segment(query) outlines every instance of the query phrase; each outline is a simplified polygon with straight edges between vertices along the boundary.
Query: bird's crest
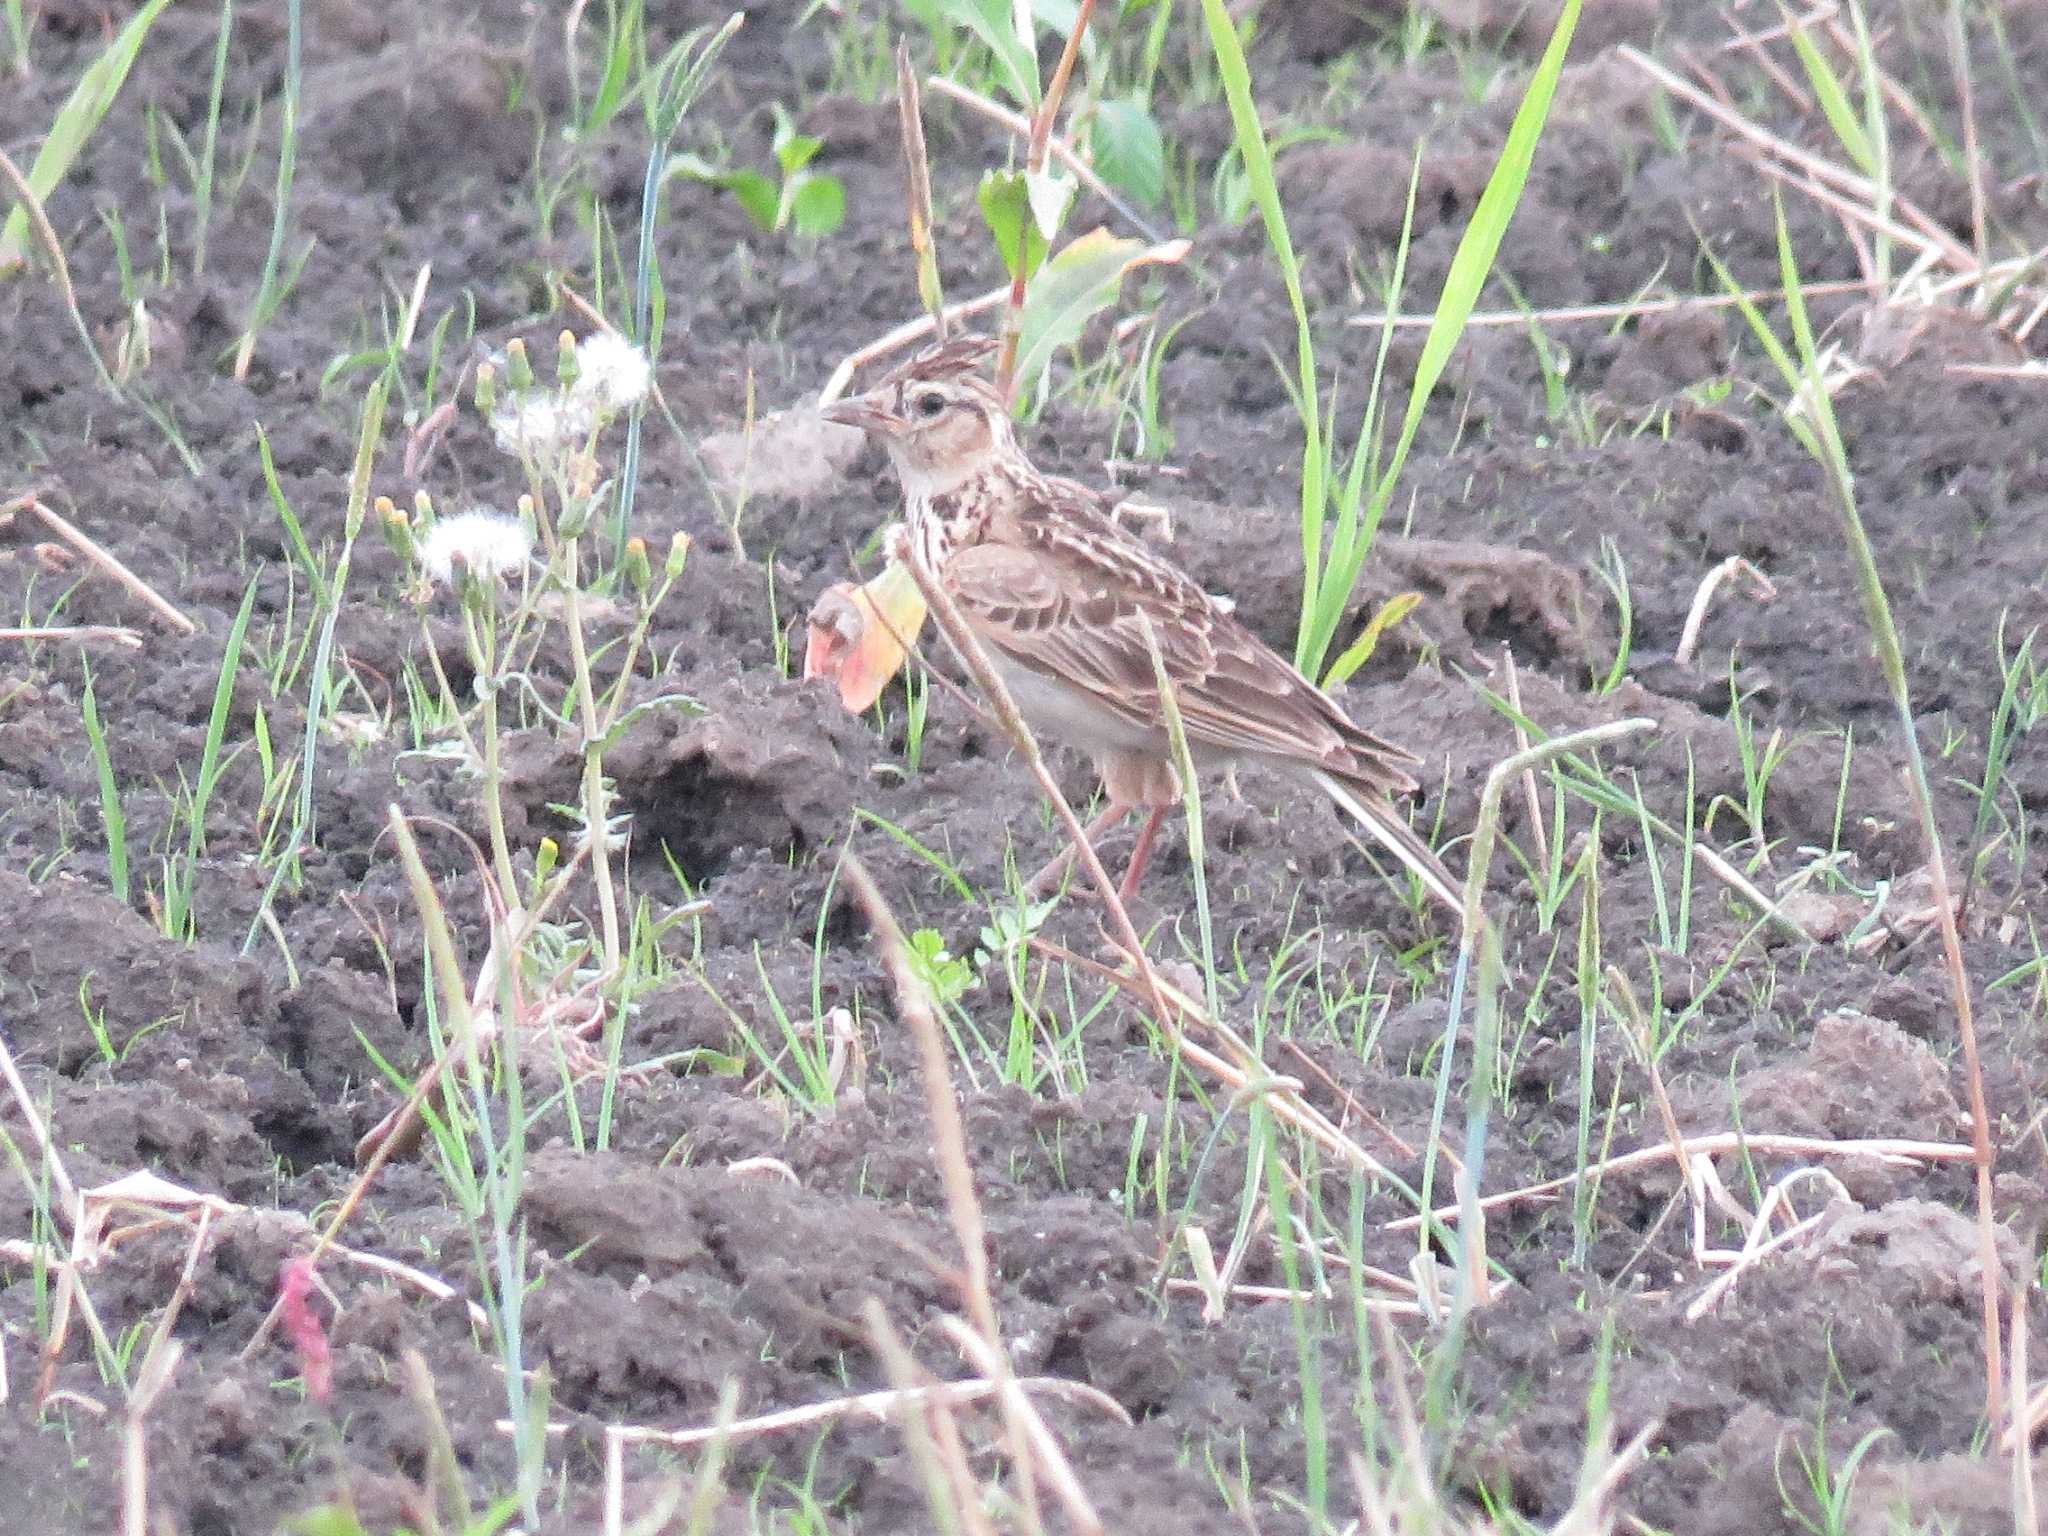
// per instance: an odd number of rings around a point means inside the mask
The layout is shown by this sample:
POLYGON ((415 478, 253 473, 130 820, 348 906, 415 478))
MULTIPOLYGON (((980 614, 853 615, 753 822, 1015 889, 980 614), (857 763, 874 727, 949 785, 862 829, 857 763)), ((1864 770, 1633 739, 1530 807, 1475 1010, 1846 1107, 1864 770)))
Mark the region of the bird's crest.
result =
POLYGON ((916 354, 889 375, 884 384, 969 378, 979 373, 983 366, 999 350, 999 342, 994 338, 972 333, 963 333, 931 345, 916 354))

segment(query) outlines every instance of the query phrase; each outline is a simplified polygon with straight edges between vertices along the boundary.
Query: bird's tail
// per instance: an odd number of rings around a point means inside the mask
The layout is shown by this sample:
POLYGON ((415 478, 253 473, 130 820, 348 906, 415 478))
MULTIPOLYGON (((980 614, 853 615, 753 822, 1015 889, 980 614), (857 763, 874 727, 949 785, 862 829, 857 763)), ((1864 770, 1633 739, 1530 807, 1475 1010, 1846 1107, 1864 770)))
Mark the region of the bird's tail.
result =
POLYGON ((1458 881, 1421 836, 1400 816, 1394 804, 1375 792, 1362 795, 1330 773, 1319 769, 1310 771, 1314 782, 1358 821, 1373 838, 1422 881, 1429 892, 1455 913, 1462 913, 1463 897, 1458 881))

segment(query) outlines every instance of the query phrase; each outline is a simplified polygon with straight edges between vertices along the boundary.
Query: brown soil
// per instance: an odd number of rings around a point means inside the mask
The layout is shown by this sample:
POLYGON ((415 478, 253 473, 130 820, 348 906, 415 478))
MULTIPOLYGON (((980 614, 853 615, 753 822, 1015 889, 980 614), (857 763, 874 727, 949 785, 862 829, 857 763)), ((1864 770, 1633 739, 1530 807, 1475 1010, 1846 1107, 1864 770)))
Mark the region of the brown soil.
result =
MULTIPOLYGON (((313 796, 318 836, 275 915, 245 947, 269 875, 259 830, 258 714, 281 754, 297 750, 304 688, 272 690, 268 665, 305 635, 307 593, 262 477, 257 429, 315 548, 338 546, 364 373, 324 377, 432 263, 428 317, 473 302, 478 353, 565 323, 548 310, 550 273, 590 290, 588 233, 567 201, 546 238, 535 206, 534 134, 568 110, 559 26, 493 0, 474 21, 354 0, 310 6, 291 249, 315 241, 296 287, 237 383, 225 367, 270 231, 274 104, 284 64, 282 5, 239 5, 224 122, 264 106, 266 139, 190 277, 191 197, 148 180, 148 107, 197 142, 214 48, 215 7, 172 6, 50 210, 81 306, 107 345, 125 313, 108 213, 118 209, 138 268, 168 213, 173 281, 144 283, 158 332, 138 390, 172 422, 193 466, 134 404, 109 400, 54 289, 39 276, 0 286, 0 498, 31 485, 196 619, 182 639, 82 566, 24 512, 0 530, 0 609, 132 626, 140 652, 94 651, 92 681, 136 850, 134 900, 114 896, 75 650, 0 646, 0 1027, 74 1179, 89 1187, 140 1168, 244 1208, 220 1217, 174 1336, 185 1348, 147 1423, 154 1498, 187 1533, 262 1533, 346 1488, 381 1532, 406 1522, 427 1433, 398 1362, 420 1351, 471 1488, 511 1486, 496 1360, 458 1301, 437 1302, 367 1271, 333 1266, 336 1393, 323 1409, 275 1339, 243 1354, 306 1242, 353 1177, 353 1145, 394 1103, 379 1056, 406 1073, 426 1059, 421 928, 388 837, 386 806, 480 835, 474 783, 410 751, 399 679, 420 643, 393 557, 366 540, 337 627, 350 721, 322 745, 313 796), (231 618, 257 584, 198 881, 199 942, 172 941, 151 920, 160 859, 200 754, 231 618)), ((711 911, 671 939, 698 969, 640 1001, 626 1057, 675 1064, 620 1091, 617 1146, 576 1153, 558 1105, 537 1126, 525 1202, 539 1281, 528 1304, 527 1360, 546 1364, 566 1491, 548 1529, 593 1530, 605 1423, 708 1423, 731 1382, 743 1415, 883 1385, 860 1321, 871 1297, 941 1374, 962 1370, 936 1325, 960 1309, 957 1264, 913 1052, 864 926, 833 888, 835 860, 858 847, 908 926, 938 928, 956 953, 984 918, 866 812, 948 858, 979 893, 1056 841, 1020 766, 940 691, 910 773, 899 695, 882 730, 777 668, 777 633, 845 575, 889 508, 879 462, 808 490, 757 491, 734 546, 692 444, 796 400, 915 306, 889 110, 829 95, 825 21, 754 5, 684 139, 766 158, 766 100, 800 107, 848 187, 847 227, 816 247, 758 237, 729 198, 671 182, 661 250, 669 341, 659 371, 681 435, 650 419, 638 516, 651 544, 697 541, 678 599, 656 627, 661 690, 703 713, 647 716, 607 760, 635 823, 630 878, 656 904, 677 899, 670 857, 711 911), (856 1011, 867 1077, 826 1117, 715 1067, 743 1052, 730 1008, 771 1032, 770 991, 794 1012, 856 1011)), ((1547 731, 1642 713, 1656 730, 1601 754, 1666 817, 1725 796, 1702 835, 1754 856, 1740 810, 1743 721, 1788 752, 1770 780, 1765 884, 1837 846, 1857 884, 1899 880, 1900 903, 1923 859, 1896 727, 1822 480, 1769 405, 1700 387, 1764 378, 1738 317, 1557 328, 1574 419, 1548 409, 1539 353, 1520 328, 1475 331, 1433 404, 1360 612, 1399 590, 1428 599, 1350 688, 1348 704, 1427 765, 1420 813, 1442 842, 1470 834, 1486 771, 1515 743, 1486 697, 1502 646, 1519 664, 1524 711, 1547 731), (1769 574, 1774 601, 1729 588, 1710 613, 1697 658, 1673 659, 1700 578, 1739 554, 1769 574), (1627 679, 1598 694, 1621 639, 1602 570, 1628 573, 1627 679)), ((1554 1518, 1571 1503, 1602 1331, 1612 1328, 1615 1428, 1656 1437, 1621 1507, 1686 1534, 1806 1529, 1796 1448, 1824 1436, 1837 1464, 1868 1433, 1853 1529, 2012 1530, 2008 1469, 1984 1450, 1972 1182, 1960 1164, 1831 1163, 1849 1198, 1696 1321, 1686 1311, 1722 1271, 1696 1260, 1676 1174, 1662 1165, 1603 1183, 1577 1257, 1570 1199, 1501 1210, 1489 1239, 1512 1284, 1476 1318, 1452 1376, 1448 1435, 1435 1445, 1454 1498, 1554 1518)), ((1139 1012, 1113 999, 1087 1026, 1085 1088, 1036 1093, 957 1075, 996 1273, 999 1317, 1020 1369, 1085 1382, 1129 1414, 1128 1427, 1081 1405, 1047 1410, 1112 1530, 1303 1529, 1302 1368, 1286 1305, 1245 1301, 1205 1324, 1178 1221, 1228 1241, 1244 1184, 1244 1114, 1189 1096, 1139 1012), (1121 1199, 1141 1116, 1148 1162, 1173 1124, 1167 1222, 1121 1199)), ((1817 306, 1868 370, 1837 401, 1954 849, 1965 846, 2007 646, 2048 620, 2048 393, 1954 364, 2015 359, 2011 340, 1958 313, 1865 316, 1840 300, 1817 306)), ((1709 995, 1660 1063, 1686 1130, 1967 1140, 1967 1086, 1938 945, 1927 932, 1799 948, 1773 934, 1742 943, 1754 914, 1703 875, 1685 955, 1663 948, 1640 826, 1600 821, 1604 955, 1670 1009, 1709 995)), ((1257 773, 1210 799, 1208 875, 1232 1018, 1406 1180, 1426 1143, 1451 949, 1342 839, 1326 808, 1257 773)), ((1272 4, 1253 55, 1270 110, 1329 125, 1336 136, 1282 160, 1327 355, 1359 398, 1378 335, 1342 324, 1390 254, 1416 124, 1428 123, 1410 305, 1435 291, 1499 144, 1541 34, 1506 22, 1410 63, 1370 49, 1380 5, 1272 4)), ((1614 45, 1661 55, 1718 45, 1710 7, 1667 36, 1657 6, 1595 4, 1501 264, 1530 306, 1624 301, 1655 283, 1709 288, 1701 230, 1745 282, 1775 281, 1774 217, 1759 176, 1682 108, 1664 115, 1614 45)), ((1179 332, 1163 371, 1168 470, 1127 482, 1174 509, 1171 549, 1283 649, 1292 646, 1300 551, 1293 531, 1297 424, 1269 354, 1292 356, 1292 325, 1255 221, 1195 230, 1195 255, 1155 286, 1179 332)), ((2033 959, 2048 841, 2048 730, 2020 740, 1999 802, 2013 837, 1986 863, 1965 947, 1999 1152, 2002 1258, 2016 1284, 2038 1276, 2047 1148, 2041 982, 1996 983, 2033 959)), ((79 1329, 53 1383, 66 1394, 33 1411, 46 1292, 0 1248, 0 1436, 12 1514, 42 1533, 114 1529, 124 1428, 119 1388, 104 1379, 79 1329)), ((1574 1167, 1581 1071, 1576 892, 1546 931, 1521 867, 1503 858, 1493 907, 1505 915, 1510 1069, 1487 1149, 1490 1193, 1574 1167)), ((778 1509, 807 1486, 849 1529, 923 1529, 923 1486, 896 1430, 866 1422, 746 1442, 732 1487, 778 1509)), ((475 1250, 431 1163, 394 1161, 343 1234, 479 1295, 475 1250)), ((2004 247, 2048 242, 2042 152, 1987 42, 1975 62, 1992 229, 2004 247)), ((958 294, 994 281, 971 185, 1001 142, 950 110, 932 112, 948 282, 958 294)), ((103 36, 99 7, 52 6, 33 35, 36 76, 0 95, 0 145, 19 151, 47 122, 103 36)), ((177 1287, 183 1231, 138 1235, 87 1277, 93 1307, 117 1341, 177 1287)), ((1363 1386, 1348 1305, 1310 1318, 1334 1452, 1332 1508, 1349 1515, 1363 1386)), ((631 247, 645 142, 636 107, 606 137, 542 155, 548 174, 573 171, 631 247)), ((515 844, 564 830, 573 756, 539 731, 510 744, 515 844)), ((1619 1153, 1665 1138, 1636 1056, 1606 1019, 1589 1072, 1619 1153)), ((1114 415, 1060 395, 1026 431, 1048 467, 1101 481, 1114 415)), ((1883 57, 1944 125, 1958 122, 1940 27, 1916 10, 1886 27, 1883 57)), ((512 471, 471 417, 421 481, 445 502, 504 500, 512 471)), ((1969 239, 1966 184, 1914 131, 1894 121, 1900 190, 1969 239)), ((1171 960, 1195 943, 1189 862, 1177 838, 1157 858, 1138 914, 1171 960)), ((1840 224, 1804 198, 1785 210, 1809 282, 1858 276, 1840 224)), ((445 901, 480 955, 482 886, 458 838, 424 835, 445 901)), ((0 1242, 31 1237, 36 1157, 10 1100, 0 1121, 29 1178, 0 1177, 0 1242)), ((1413 1237, 1383 1229, 1411 1207, 1373 1181, 1359 1192, 1368 1261, 1405 1271, 1413 1237)), ((1803 116, 1729 54, 1715 67, 1780 130, 1824 150, 1819 114, 1803 116)), ((1221 104, 1163 110, 1200 183, 1229 140, 1221 104)), ((2040 7, 2008 7, 2007 38, 2021 79, 2048 69, 2040 7)), ((1802 1160, 1722 1158, 1737 1197, 1802 1160)), ((1099 919, 1077 903, 1047 934, 1084 951, 1099 919)), ((1353 1198, 1340 1168, 1310 1174, 1340 1221, 1353 1198)), ((665 36, 715 16, 696 0, 659 8, 665 36)), ((999 982, 966 996, 999 1032, 1010 1012, 999 982)), ((1420 333, 1392 350, 1391 397, 1402 400, 1420 333)), ((1254 1242, 1246 1283, 1278 1284, 1270 1239, 1254 1242)), ((630 1512, 665 1465, 631 1463, 630 1512)), ((375 489, 408 501, 394 446, 375 489)))

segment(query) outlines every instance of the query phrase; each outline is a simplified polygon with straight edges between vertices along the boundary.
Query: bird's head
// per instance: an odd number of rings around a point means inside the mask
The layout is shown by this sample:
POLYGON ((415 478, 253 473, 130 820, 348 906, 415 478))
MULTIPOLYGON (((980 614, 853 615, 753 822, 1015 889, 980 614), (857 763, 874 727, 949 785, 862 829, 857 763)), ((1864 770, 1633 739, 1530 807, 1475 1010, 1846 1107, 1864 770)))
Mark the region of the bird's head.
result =
POLYGON ((1014 447, 1010 415, 998 391, 980 375, 980 368, 997 346, 989 338, 965 336, 945 341, 917 355, 865 393, 836 402, 823 410, 826 419, 863 430, 884 444, 908 493, 943 494, 972 478, 1014 447))

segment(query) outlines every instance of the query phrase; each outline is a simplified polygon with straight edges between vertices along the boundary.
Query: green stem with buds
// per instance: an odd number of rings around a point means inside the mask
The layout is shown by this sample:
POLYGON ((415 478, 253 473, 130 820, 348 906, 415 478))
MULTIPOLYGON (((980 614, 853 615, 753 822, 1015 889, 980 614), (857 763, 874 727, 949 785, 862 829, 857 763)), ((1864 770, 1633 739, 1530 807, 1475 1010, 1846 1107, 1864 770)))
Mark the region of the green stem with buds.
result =
POLYGON ((575 694, 582 735, 582 795, 592 874, 599 900, 605 975, 615 976, 620 962, 619 922, 608 847, 608 799, 603 778, 601 754, 604 734, 599 717, 583 626, 579 569, 579 539, 566 535, 561 540, 565 619, 570 643, 575 694))
POLYGON ((494 873, 500 887, 500 898, 508 907, 517 905, 517 888, 504 820, 502 786, 503 782, 498 707, 501 680, 497 667, 497 642, 495 613, 486 607, 481 626, 466 602, 463 622, 480 684, 484 798, 494 873))

